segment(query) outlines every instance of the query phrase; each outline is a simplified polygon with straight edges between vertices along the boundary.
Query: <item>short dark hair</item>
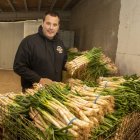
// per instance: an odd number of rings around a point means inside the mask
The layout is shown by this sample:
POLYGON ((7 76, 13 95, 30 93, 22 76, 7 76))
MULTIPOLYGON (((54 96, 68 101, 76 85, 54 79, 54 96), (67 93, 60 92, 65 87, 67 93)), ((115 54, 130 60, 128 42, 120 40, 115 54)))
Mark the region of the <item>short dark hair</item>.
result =
POLYGON ((45 17, 48 15, 55 17, 59 17, 58 18, 60 21, 60 16, 57 12, 53 11, 48 11, 50 12, 45 12, 44 16, 43 17, 43 21, 45 21, 45 17))

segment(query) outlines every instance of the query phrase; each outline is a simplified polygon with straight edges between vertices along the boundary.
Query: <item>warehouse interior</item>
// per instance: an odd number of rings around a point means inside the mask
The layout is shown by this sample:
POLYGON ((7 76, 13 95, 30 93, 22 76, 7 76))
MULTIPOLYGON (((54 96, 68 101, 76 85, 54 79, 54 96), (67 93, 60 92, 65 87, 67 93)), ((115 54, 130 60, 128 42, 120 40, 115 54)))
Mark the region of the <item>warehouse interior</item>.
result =
POLYGON ((129 74, 140 73, 139 66, 140 68, 139 59, 139 42, 138 35, 140 31, 139 26, 139 7, 140 3, 136 0, 132 2, 131 0, 116 0, 118 1, 110 0, 29 0, 0 0, 0 32, 1 30, 0 39, 0 69, 5 70, 12 70, 13 62, 16 51, 21 40, 26 36, 32 33, 37 32, 38 27, 42 21, 41 19, 44 12, 51 10, 55 10, 59 12, 62 20, 61 25, 62 38, 66 41, 66 47, 75 47, 82 51, 90 49, 94 47, 98 47, 102 48, 103 52, 114 61, 119 69, 119 73, 122 75, 129 74))
POLYGON ((97 140, 139 140, 140 138, 140 54, 140 41, 139 37, 140 33, 140 0, 46 0, 0 0, 0 139, 5 140, 97 140), (42 19, 45 13, 51 11, 56 11, 60 16, 60 30, 59 27, 59 16, 50 15, 45 17, 46 24, 42 19), (68 55, 67 61, 63 67, 66 56, 66 51, 68 55), (36 34, 39 30, 39 25, 43 25, 38 34, 36 34), (57 30, 61 41, 57 38, 57 30), (14 61, 16 54, 16 62, 14 61), (20 50, 18 49, 20 44, 20 50))

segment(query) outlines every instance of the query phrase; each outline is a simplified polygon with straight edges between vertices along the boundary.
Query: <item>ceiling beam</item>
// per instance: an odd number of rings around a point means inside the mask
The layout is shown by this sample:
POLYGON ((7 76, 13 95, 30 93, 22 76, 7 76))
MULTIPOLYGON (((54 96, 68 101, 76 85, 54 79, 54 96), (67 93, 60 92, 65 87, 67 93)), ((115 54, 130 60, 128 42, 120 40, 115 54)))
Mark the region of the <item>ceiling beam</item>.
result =
POLYGON ((57 1, 58 0, 52 0, 52 5, 51 3, 50 11, 54 9, 53 8, 55 5, 57 1))
POLYGON ((26 12, 28 11, 27 1, 25 0, 24 0, 24 4, 26 12))
MULTIPOLYGON (((77 9, 77 7, 78 7, 82 4, 88 1, 84 0, 80 0, 73 8, 73 9, 77 9)), ((99 2, 103 0, 98 0, 99 2)))
POLYGON ((0 7, 0 12, 4 12, 3 11, 0 7))
POLYGON ((38 3, 38 11, 40 11, 42 3, 42 0, 39 0, 38 3))
POLYGON ((14 13, 16 10, 10 0, 7 0, 8 4, 9 4, 13 11, 14 13))
POLYGON ((67 0, 62 9, 64 10, 69 4, 72 0, 67 0))
MULTIPOLYGON (((33 20, 42 19, 42 17, 46 11, 37 12, 39 11, 33 12, 30 11, 26 12, 0 12, 0 22, 3 21, 15 21, 19 20, 17 21, 26 20, 33 20)), ((63 12, 65 11, 57 11, 61 17, 61 20, 64 21, 68 21, 70 20, 71 12, 69 11, 63 12)))

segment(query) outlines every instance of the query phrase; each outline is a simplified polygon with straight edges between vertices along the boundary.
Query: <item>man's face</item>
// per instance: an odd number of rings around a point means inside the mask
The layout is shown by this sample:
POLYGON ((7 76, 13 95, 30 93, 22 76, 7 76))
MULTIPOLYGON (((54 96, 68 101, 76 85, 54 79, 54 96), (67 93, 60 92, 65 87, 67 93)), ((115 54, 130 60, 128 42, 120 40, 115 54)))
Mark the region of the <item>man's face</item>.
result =
POLYGON ((43 30, 44 35, 48 38, 51 39, 53 39, 54 35, 55 36, 59 29, 59 19, 56 15, 56 17, 50 16, 52 15, 47 15, 45 18, 45 19, 42 24, 43 30))

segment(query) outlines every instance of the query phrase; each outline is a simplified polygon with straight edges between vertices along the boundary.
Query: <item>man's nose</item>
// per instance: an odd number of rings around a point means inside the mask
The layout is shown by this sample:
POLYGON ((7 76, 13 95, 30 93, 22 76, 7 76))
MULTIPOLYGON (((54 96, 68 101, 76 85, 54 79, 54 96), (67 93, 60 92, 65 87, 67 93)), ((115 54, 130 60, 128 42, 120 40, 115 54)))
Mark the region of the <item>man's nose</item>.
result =
POLYGON ((53 29, 53 25, 51 23, 50 25, 50 29, 53 29))

